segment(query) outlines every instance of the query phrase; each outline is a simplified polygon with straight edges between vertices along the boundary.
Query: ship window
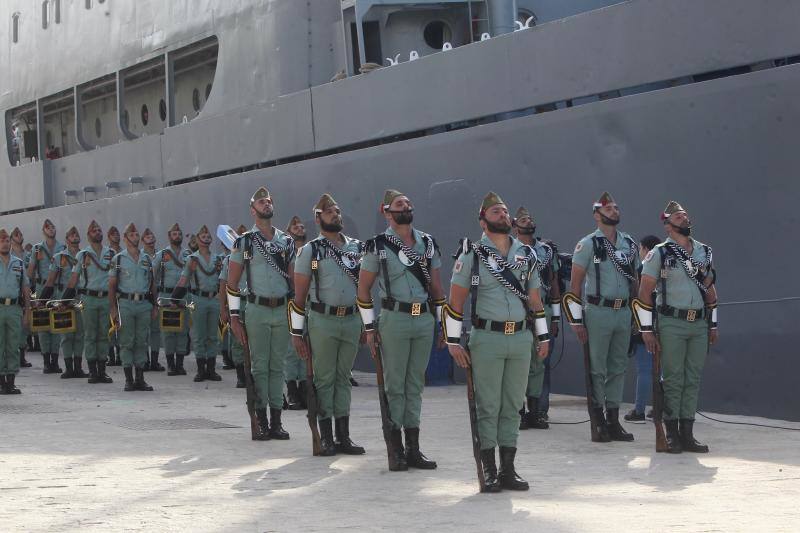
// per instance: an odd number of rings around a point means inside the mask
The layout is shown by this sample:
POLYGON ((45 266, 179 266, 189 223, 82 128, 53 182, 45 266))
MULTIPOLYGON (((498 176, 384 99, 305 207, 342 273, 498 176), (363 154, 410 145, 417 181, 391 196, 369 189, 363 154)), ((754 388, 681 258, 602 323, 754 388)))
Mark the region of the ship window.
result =
POLYGON ((532 11, 525 9, 520 9, 518 12, 517 20, 524 25, 526 24, 529 19, 531 20, 527 27, 534 27, 538 21, 538 17, 532 11))
POLYGON ((91 9, 92 7, 92 0, 85 0, 85 8, 87 9, 91 9))
POLYGON ((193 108, 196 112, 200 110, 200 100, 199 91, 196 87, 193 91, 192 96, 192 104, 193 108))
POLYGON ((443 21, 434 21, 427 24, 424 29, 423 34, 424 39, 427 45, 432 48, 437 50, 441 50, 445 42, 450 42, 452 38, 452 33, 450 27, 443 21))
POLYGON ((19 40, 19 20, 20 14, 15 12, 12 16, 12 43, 17 43, 19 40))
POLYGON ((140 111, 141 117, 142 125, 146 127, 149 121, 149 112, 148 108, 146 104, 143 104, 141 108, 141 113, 140 111))
POLYGON ((206 85, 205 92, 205 100, 207 101, 210 95, 212 88, 212 83, 211 85, 210 83, 206 85))
POLYGON ((47 30, 49 19, 49 0, 44 0, 41 5, 42 15, 42 28, 47 30))
POLYGON ((159 103, 159 116, 162 122, 166 121, 167 113, 166 103, 164 99, 161 99, 159 103))
POLYGON ((52 0, 54 8, 54 21, 57 25, 61 23, 61 0, 52 0))
POLYGON ((129 128, 130 120, 129 113, 127 109, 126 108, 123 112, 122 123, 123 121, 123 126, 127 129, 129 128))
POLYGON ((95 119, 94 128, 95 126, 95 132, 98 139, 100 139, 102 131, 102 125, 99 117, 95 119))

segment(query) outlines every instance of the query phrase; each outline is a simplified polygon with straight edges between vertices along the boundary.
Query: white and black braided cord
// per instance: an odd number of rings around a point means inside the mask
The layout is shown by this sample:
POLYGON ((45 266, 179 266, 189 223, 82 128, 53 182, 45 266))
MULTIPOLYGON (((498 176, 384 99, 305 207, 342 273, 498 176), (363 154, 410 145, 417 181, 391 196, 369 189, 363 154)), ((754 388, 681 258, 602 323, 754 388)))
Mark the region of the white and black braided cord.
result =
POLYGON ((524 258, 512 264, 496 254, 489 248, 484 245, 477 243, 472 243, 473 250, 490 273, 501 285, 524 301, 528 301, 529 297, 527 293, 520 291, 501 275, 503 269, 516 270, 528 267, 533 260, 532 268, 536 268, 537 259, 535 251, 530 247, 530 254, 524 258), (492 267, 489 262, 490 257, 497 263, 497 271, 492 267))
POLYGON ((430 285, 431 281, 430 273, 427 267, 427 261, 433 257, 434 252, 433 239, 425 239, 426 245, 426 250, 424 256, 421 255, 409 247, 401 240, 395 236, 387 233, 385 233, 385 238, 403 252, 410 261, 419 264, 427 285, 430 285))
POLYGON ((607 256, 616 270, 627 279, 632 282, 636 281, 635 277, 632 274, 632 267, 630 273, 625 270, 624 266, 632 266, 633 260, 636 254, 636 249, 634 245, 631 245, 630 250, 628 254, 622 254, 622 258, 618 258, 616 254, 616 249, 613 247, 608 239, 604 237, 599 237, 600 242, 605 248, 607 256))
POLYGON ((363 244, 358 242, 359 248, 359 252, 352 252, 340 249, 333 244, 328 239, 324 237, 320 239, 320 243, 325 252, 325 257, 331 257, 345 273, 356 286, 358 283, 358 275, 360 268, 360 262, 364 254, 363 244), (342 256, 347 257, 357 263, 354 268, 347 267, 342 260, 342 256))
POLYGON ((708 268, 712 263, 712 251, 710 247, 705 248, 707 249, 706 257, 703 261, 699 262, 693 259, 685 249, 677 243, 668 242, 663 245, 678 258, 680 263, 687 275, 696 285, 703 295, 707 294, 708 289, 702 281, 697 278, 697 273, 708 268), (695 270, 693 274, 691 270, 695 270), (692 268, 690 270, 690 264, 692 268))
POLYGON ((290 245, 281 246, 272 242, 266 241, 257 233, 253 233, 253 241, 255 246, 271 267, 282 276, 289 281, 289 274, 278 266, 273 258, 273 254, 280 254, 286 252, 290 245))

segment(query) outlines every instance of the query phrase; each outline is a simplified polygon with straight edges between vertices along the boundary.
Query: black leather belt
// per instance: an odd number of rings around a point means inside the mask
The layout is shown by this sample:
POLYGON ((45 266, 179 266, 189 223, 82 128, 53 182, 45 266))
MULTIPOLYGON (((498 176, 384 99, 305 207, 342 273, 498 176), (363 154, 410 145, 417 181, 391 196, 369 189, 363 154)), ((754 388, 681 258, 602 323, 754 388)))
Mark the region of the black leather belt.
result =
POLYGON ((489 330, 503 333, 507 335, 511 335, 516 333, 525 329, 525 321, 514 322, 512 321, 495 321, 479 318, 472 322, 473 326, 479 329, 489 330))
POLYGON ((339 317, 349 316, 356 312, 356 306, 332 306, 319 302, 311 302, 309 308, 317 313, 333 315, 339 317))
POLYGON ((263 306, 273 308, 283 306, 288 302, 286 297, 273 298, 261 297, 253 295, 248 295, 246 300, 250 303, 254 303, 263 306))
POLYGON ((628 306, 628 299, 608 299, 600 297, 594 296, 590 296, 587 298, 587 302, 594 305, 611 308, 618 310, 624 308, 628 306))
POLYGON ((119 291, 118 296, 123 299, 134 301, 143 301, 147 300, 147 294, 141 293, 126 293, 119 291))
POLYGON ((388 310, 397 311, 410 314, 413 316, 418 316, 428 311, 429 308, 427 302, 417 303, 398 302, 397 300, 381 299, 381 307, 388 310))
POLYGON ((198 290, 193 290, 192 289, 191 294, 207 298, 212 298, 214 297, 219 293, 215 291, 214 292, 210 292, 198 290))
POLYGON ((93 297, 104 298, 108 296, 108 291, 97 291, 85 289, 81 289, 77 292, 80 293, 78 294, 91 296, 93 297))
POLYGON ((669 306, 660 306, 658 309, 658 313, 672 318, 676 318, 684 320, 688 322, 693 322, 704 319, 707 315, 705 309, 679 309, 669 306))
POLYGON ((11 306, 11 305, 15 305, 19 302, 19 298, 0 298, 0 305, 11 306))

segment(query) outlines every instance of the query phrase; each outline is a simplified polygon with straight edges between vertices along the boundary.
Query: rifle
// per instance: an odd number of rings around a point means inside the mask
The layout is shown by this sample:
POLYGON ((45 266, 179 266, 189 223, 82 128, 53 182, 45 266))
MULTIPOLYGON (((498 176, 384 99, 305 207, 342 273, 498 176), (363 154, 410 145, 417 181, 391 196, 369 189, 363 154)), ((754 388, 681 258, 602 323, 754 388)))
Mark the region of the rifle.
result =
MULTIPOLYGON (((480 437, 478 432, 477 421, 477 410, 475 398, 475 391, 474 387, 472 366, 470 364, 465 370, 467 385, 467 395, 470 425, 473 453, 476 464, 479 487, 479 492, 485 492, 485 478, 480 455, 481 449, 480 437)), ((468 354, 470 353, 468 348, 465 348, 468 354)))
POLYGON ((663 385, 661 378, 660 346, 657 347, 653 354, 652 382, 653 384, 653 422, 655 427, 656 437, 656 452, 666 452, 668 447, 666 440, 663 422, 664 394, 663 385))
POLYGON ((244 333, 243 353, 246 391, 246 404, 248 413, 250 418, 251 434, 252 440, 258 440, 260 433, 260 428, 256 413, 256 403, 258 396, 255 386, 252 374, 252 362, 247 333, 245 323, 240 323, 244 333))
POLYGON ((587 407, 590 419, 591 442, 599 442, 599 437, 598 426, 592 405, 592 388, 593 390, 590 363, 590 349, 588 341, 583 344, 585 376, 585 380, 587 407))
POLYGON ((391 431, 393 428, 388 402, 388 398, 386 394, 385 389, 382 359, 381 343, 377 331, 375 333, 375 355, 376 373, 379 396, 380 413, 381 413, 383 435, 387 450, 388 464, 390 470, 397 468, 396 453, 391 437, 391 431))
MULTIPOLYGON (((312 445, 313 455, 317 456, 321 455, 321 442, 318 423, 318 404, 315 385, 313 380, 314 374, 312 358, 309 352, 309 356, 306 360, 306 385, 307 417, 312 436, 312 445)), ((309 350, 310 351, 310 342, 308 342, 309 350)))

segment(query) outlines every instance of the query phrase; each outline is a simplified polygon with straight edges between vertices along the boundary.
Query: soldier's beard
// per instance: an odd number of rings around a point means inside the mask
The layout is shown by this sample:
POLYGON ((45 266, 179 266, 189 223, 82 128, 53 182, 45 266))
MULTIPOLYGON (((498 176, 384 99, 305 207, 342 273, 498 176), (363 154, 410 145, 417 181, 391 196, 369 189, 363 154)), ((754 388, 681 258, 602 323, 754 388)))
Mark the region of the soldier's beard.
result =
POLYGON ((256 214, 258 219, 266 220, 270 219, 273 217, 274 211, 270 209, 264 212, 261 212, 256 209, 256 214))
POLYGON ((601 213, 600 214, 601 222, 606 225, 613 226, 617 226, 620 222, 620 218, 614 219, 610 218, 605 215, 601 213))
POLYGON ((676 225, 675 224, 669 223, 679 234, 688 238, 691 234, 692 225, 690 224, 685 227, 676 225))
POLYGON ((341 221, 339 221, 328 223, 324 222, 320 217, 320 226, 323 231, 330 232, 334 232, 338 233, 343 229, 343 225, 341 221))
POLYGON ((182 238, 176 238, 178 239, 174 239, 170 240, 170 243, 175 246, 181 246, 182 244, 182 238))
POLYGON ((536 226, 516 226, 517 228, 517 232, 522 235, 531 235, 535 234, 536 226))
POLYGON ((392 211, 391 214, 393 219, 396 224, 401 225, 410 225, 413 221, 413 210, 407 210, 405 211, 392 211))
POLYGON ((101 243, 103 239, 103 236, 101 235, 90 235, 89 238, 90 241, 94 243, 101 243))
POLYGON ((504 221, 502 222, 495 223, 485 220, 487 226, 487 230, 492 233, 503 234, 509 234, 511 230, 511 225, 504 221))
POLYGON ((198 238, 198 243, 203 246, 208 247, 209 247, 212 241, 212 239, 207 237, 205 238, 198 238))

